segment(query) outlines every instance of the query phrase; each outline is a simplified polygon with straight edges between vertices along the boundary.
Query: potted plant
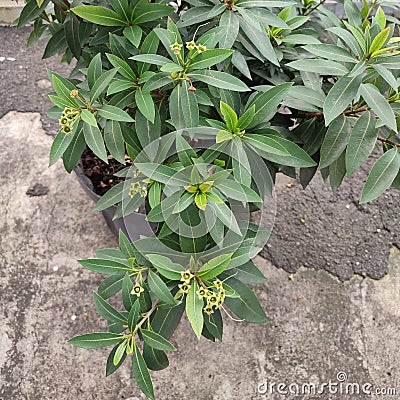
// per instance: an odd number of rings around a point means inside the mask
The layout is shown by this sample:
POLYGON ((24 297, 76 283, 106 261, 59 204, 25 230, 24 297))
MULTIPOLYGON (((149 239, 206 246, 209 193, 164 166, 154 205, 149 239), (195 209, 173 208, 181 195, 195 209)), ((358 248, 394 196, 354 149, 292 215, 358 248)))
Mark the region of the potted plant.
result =
MULTIPOLYGON (((98 313, 108 321, 109 331, 85 334, 71 339, 72 344, 85 348, 113 347, 107 361, 107 375, 115 372, 128 356, 132 358, 132 371, 138 385, 148 398, 155 398, 149 371, 168 367, 167 351, 176 350, 169 340, 185 310, 196 336, 221 341, 223 328, 222 311, 232 318, 258 323, 267 322, 267 317, 248 285, 263 282, 265 278, 252 261, 270 235, 269 230, 252 222, 251 214, 262 209, 271 197, 276 173, 297 176, 305 188, 319 169, 334 190, 371 157, 373 165, 361 194, 361 203, 373 200, 391 186, 400 188, 400 162, 398 129, 400 110, 399 82, 400 56, 397 18, 385 14, 378 1, 363 1, 360 8, 351 0, 340 1, 347 17, 342 21, 321 2, 310 0, 189 0, 170 6, 167 1, 111 0, 90 3, 64 0, 29 0, 19 18, 19 26, 34 20, 30 42, 44 35, 49 35, 45 57, 61 52, 65 62, 77 61, 69 78, 48 71, 55 90, 48 97, 54 104, 48 115, 59 120, 60 128, 50 152, 51 165, 62 157, 66 171, 71 172, 78 163, 87 163, 82 168, 107 177, 96 188, 105 192, 94 207, 98 212, 113 207, 114 218, 124 220, 124 232, 119 231, 119 248, 99 250, 95 259, 79 260, 83 267, 107 276, 93 295, 98 313), (118 308, 107 300, 117 295, 122 299, 122 306, 118 308)), ((397 7, 389 3, 381 2, 382 6, 397 7)))

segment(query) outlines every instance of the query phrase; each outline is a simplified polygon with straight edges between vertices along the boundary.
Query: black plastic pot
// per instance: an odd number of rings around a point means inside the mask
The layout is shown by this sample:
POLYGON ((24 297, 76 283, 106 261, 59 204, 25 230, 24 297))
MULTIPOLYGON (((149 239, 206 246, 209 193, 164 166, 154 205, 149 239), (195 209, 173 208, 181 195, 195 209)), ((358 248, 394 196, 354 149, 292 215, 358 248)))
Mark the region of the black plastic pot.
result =
MULTIPOLYGON (((146 215, 138 212, 135 212, 123 218, 113 219, 117 206, 111 206, 101 212, 111 232, 117 237, 121 229, 132 241, 138 240, 142 236, 150 236, 154 234, 151 226, 146 220, 146 215)), ((81 164, 79 163, 74 169, 74 171, 80 184, 90 198, 96 202, 99 200, 100 196, 93 191, 93 185, 91 181, 84 173, 81 164)))

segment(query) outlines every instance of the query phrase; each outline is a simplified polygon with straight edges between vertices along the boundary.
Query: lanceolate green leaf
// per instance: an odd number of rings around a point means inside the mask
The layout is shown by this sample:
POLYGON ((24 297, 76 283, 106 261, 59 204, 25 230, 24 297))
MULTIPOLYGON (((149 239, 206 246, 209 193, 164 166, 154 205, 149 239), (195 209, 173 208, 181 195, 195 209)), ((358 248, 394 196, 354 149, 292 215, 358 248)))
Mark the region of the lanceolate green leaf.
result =
POLYGON ((219 43, 221 48, 228 49, 232 48, 233 45, 237 38, 239 31, 239 20, 235 12, 230 10, 226 10, 221 16, 219 26, 220 32, 221 34, 219 43))
POLYGON ((203 309, 203 299, 199 297, 197 293, 198 287, 197 282, 193 281, 190 288, 189 292, 186 298, 186 313, 193 330, 198 338, 200 339, 203 327, 204 321, 202 309, 203 309))
POLYGON ((325 121, 325 125, 327 126, 350 105, 353 100, 357 94, 359 88, 362 80, 362 75, 359 75, 350 77, 345 75, 338 80, 330 90, 325 100, 323 108, 324 115, 325 121))
POLYGON ((397 132, 397 125, 394 113, 390 105, 386 99, 379 91, 374 85, 368 83, 366 84, 361 84, 360 89, 360 93, 366 102, 371 108, 388 127, 397 132))
POLYGON ((374 148, 378 134, 378 131, 375 127, 376 121, 370 111, 366 111, 357 121, 351 131, 345 158, 347 174, 349 176, 353 174, 364 162, 372 152, 374 148))
POLYGON ((152 400, 154 400, 154 390, 150 375, 144 359, 137 345, 135 343, 134 349, 134 353, 132 359, 132 366, 133 374, 139 387, 143 392, 146 396, 152 400))
POLYGON ((64 153, 72 141, 74 137, 73 133, 67 135, 63 132, 60 130, 56 136, 52 144, 50 152, 50 159, 49 166, 52 166, 64 153))
POLYGON ((87 144, 92 151, 102 160, 108 164, 107 152, 106 151, 104 140, 99 128, 97 126, 93 126, 86 123, 84 123, 83 126, 84 137, 87 144))
MULTIPOLYGON (((159 299, 167 304, 173 305, 177 303, 176 302, 173 297, 170 291, 164 281, 156 274, 152 271, 150 270, 148 274, 148 281, 150 290, 154 293, 154 295, 158 297, 159 299)), ((163 350, 165 349, 161 349, 159 350, 163 350)))
POLYGON ((299 146, 292 142, 277 135, 272 135, 270 134, 266 135, 246 134, 243 138, 246 144, 255 149, 263 158, 279 164, 296 167, 311 167, 316 165, 315 161, 303 150, 299 146))
POLYGON ((242 92, 250 90, 247 85, 237 78, 225 72, 209 70, 210 71, 197 71, 193 73, 190 73, 190 77, 194 79, 205 83, 209 85, 214 87, 242 92))
POLYGON ((72 8, 71 11, 80 17, 86 19, 86 20, 99 25, 110 26, 125 26, 129 23, 124 20, 122 16, 110 9, 105 7, 89 5, 85 5, 72 8))
POLYGON ((123 335, 113 333, 105 332, 98 332, 94 333, 90 333, 74 337, 68 341, 75 346, 87 349, 91 349, 105 347, 113 345, 123 340, 123 335))
POLYGON ((372 168, 361 194, 361 203, 365 203, 373 200, 381 195, 392 184, 400 170, 400 155, 397 148, 393 146, 393 148, 384 153, 376 162, 372 168))
POLYGON ((176 351, 176 349, 169 341, 159 334, 149 330, 143 329, 141 329, 141 333, 143 337, 145 343, 154 348, 154 349, 166 351, 176 351))
POLYGON ((321 155, 319 167, 324 168, 328 166, 333 162, 339 158, 339 157, 345 149, 347 145, 351 131, 351 124, 349 118, 342 115, 334 120, 330 125, 328 129, 323 143, 321 147, 321 155))
POLYGON ((279 105, 285 97, 293 83, 284 83, 279 85, 257 95, 249 105, 248 108, 255 106, 255 113, 251 122, 248 129, 257 125, 260 123, 269 119, 275 114, 277 109, 279 105))
POLYGON ((99 314, 107 320, 113 322, 126 324, 127 323, 127 319, 121 313, 108 303, 100 296, 95 292, 93 292, 94 303, 99 314))
POLYGON ((123 272, 131 272, 132 268, 126 265, 115 261, 102 259, 86 259, 77 261, 85 268, 94 272, 111 275, 116 274, 120 274, 123 272))

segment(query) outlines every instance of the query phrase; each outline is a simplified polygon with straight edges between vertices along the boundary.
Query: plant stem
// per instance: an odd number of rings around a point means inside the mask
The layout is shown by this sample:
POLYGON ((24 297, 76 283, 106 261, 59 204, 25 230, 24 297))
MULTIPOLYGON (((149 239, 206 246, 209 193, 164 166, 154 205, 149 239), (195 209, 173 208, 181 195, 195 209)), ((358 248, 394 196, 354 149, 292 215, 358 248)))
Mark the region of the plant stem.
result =
POLYGON ((306 16, 308 15, 317 9, 322 5, 324 4, 326 0, 321 0, 318 4, 311 8, 306 10, 304 14, 302 15, 306 16))
POLYGON ((377 140, 381 142, 389 144, 396 147, 400 148, 400 143, 397 143, 387 139, 380 137, 378 137, 377 140))
POLYGON ((141 320, 136 326, 134 332, 132 332, 132 333, 134 336, 143 324, 151 315, 155 310, 157 307, 159 301, 157 301, 152 307, 141 320))

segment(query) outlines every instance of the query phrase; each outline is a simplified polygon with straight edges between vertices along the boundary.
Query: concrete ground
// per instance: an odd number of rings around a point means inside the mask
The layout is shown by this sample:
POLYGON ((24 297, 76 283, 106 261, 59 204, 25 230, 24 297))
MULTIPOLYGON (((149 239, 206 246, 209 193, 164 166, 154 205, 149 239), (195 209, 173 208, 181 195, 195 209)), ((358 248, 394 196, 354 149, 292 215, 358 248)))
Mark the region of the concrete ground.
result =
MULTIPOLYGON (((390 191, 377 202, 361 207, 355 202, 365 171, 333 195, 317 181, 304 192, 297 183, 289 189, 284 181, 279 183, 277 193, 279 204, 274 238, 263 254, 271 260, 256 259, 269 280, 255 289, 271 321, 263 325, 250 325, 226 320, 224 342, 213 344, 203 339, 198 343, 184 318, 173 339, 178 351, 170 355, 170 368, 152 374, 158 400, 302 399, 400 399, 399 339, 400 313, 400 251, 392 244, 398 244, 399 202, 398 192, 390 191), (373 391, 397 389, 397 395, 364 395, 329 394, 327 387, 324 394, 292 396, 272 395, 263 394, 265 383, 292 385, 335 383, 343 377, 347 373, 347 383, 357 384, 373 391)), ((52 139, 48 134, 51 127, 44 118, 43 111, 47 105, 40 95, 45 92, 36 82, 46 78, 40 58, 40 44, 33 50, 25 50, 20 46, 28 32, 0 27, 0 53, 17 59, 0 65, 0 85, 3 95, 0 104, 0 271, 0 400, 90 400, 143 399, 133 382, 128 364, 111 377, 104 379, 107 350, 85 350, 72 347, 65 341, 74 335, 106 328, 93 307, 92 293, 99 281, 99 276, 80 267, 75 259, 93 256, 96 249, 115 246, 116 242, 99 216, 90 214, 91 204, 74 177, 66 174, 60 162, 48 170, 48 154, 52 139), (49 188, 46 195, 30 198, 25 192, 37 183, 49 188), (22 65, 22 83, 17 72, 22 65)), ((56 67, 56 60, 46 61, 56 67)))

